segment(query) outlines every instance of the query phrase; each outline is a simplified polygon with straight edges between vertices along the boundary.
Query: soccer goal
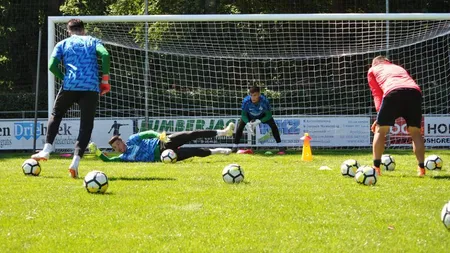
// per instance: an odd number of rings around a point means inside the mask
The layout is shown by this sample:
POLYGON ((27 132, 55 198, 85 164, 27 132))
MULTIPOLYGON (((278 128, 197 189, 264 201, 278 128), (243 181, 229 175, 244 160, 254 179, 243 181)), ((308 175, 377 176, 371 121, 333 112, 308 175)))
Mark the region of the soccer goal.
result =
MULTIPOLYGON (((309 132, 313 139, 312 145, 327 147, 369 147, 371 142, 369 125, 376 115, 366 76, 372 60, 377 55, 387 55, 394 63, 404 66, 421 87, 424 95, 423 110, 425 123, 434 124, 431 128, 424 124, 425 134, 435 131, 438 138, 450 135, 450 130, 438 127, 450 119, 442 116, 449 113, 450 89, 450 14, 277 14, 259 15, 197 15, 49 17, 48 49, 49 57, 56 42, 67 37, 66 24, 70 18, 81 18, 85 23, 88 34, 100 38, 111 54, 111 93, 101 98, 97 117, 135 119, 139 130, 148 129, 171 131, 220 128, 229 121, 239 119, 241 103, 251 86, 258 85, 271 102, 273 113, 287 146, 298 146, 303 132, 309 132)), ((392 130, 389 146, 408 144, 404 123, 400 119, 392 130)), ((267 134, 268 129, 262 125, 257 136, 242 140, 249 145, 260 146, 275 144, 267 134)), ((49 113, 60 84, 49 74, 48 90, 49 113)), ((74 107, 70 114, 76 116, 78 112, 74 107)))

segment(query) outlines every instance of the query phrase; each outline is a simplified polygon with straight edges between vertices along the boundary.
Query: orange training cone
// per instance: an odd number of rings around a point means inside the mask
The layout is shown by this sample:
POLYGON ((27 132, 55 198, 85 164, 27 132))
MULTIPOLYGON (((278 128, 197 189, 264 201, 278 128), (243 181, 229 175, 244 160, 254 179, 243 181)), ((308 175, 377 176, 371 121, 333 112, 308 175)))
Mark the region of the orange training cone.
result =
POLYGON ((309 135, 308 133, 304 133, 304 136, 300 139, 304 141, 303 145, 302 154, 302 161, 312 161, 312 153, 310 145, 310 140, 312 139, 309 135))

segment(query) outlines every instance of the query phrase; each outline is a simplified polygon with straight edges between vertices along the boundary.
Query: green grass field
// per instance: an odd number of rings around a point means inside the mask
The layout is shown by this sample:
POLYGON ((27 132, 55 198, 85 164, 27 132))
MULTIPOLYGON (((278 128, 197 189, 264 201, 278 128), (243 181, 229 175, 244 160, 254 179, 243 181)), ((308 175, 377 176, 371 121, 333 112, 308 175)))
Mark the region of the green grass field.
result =
POLYGON ((28 155, 0 154, 0 252, 313 252, 448 252, 450 248, 450 234, 440 221, 441 208, 450 198, 450 150, 429 150, 426 155, 437 154, 444 159, 444 171, 429 173, 424 179, 416 178, 416 162, 411 150, 389 151, 396 158, 397 166, 394 172, 385 172, 374 187, 358 185, 353 179, 340 176, 339 164, 346 159, 353 158, 363 164, 371 165, 371 151, 337 150, 313 150, 314 161, 302 162, 300 153, 291 152, 284 156, 245 155, 215 156, 192 159, 174 164, 128 163, 105 163, 88 154, 81 163, 80 172, 81 177, 91 170, 102 170, 110 177, 110 184, 106 195, 88 194, 82 185, 83 179, 74 180, 68 177, 67 170, 70 160, 53 154, 50 161, 42 162, 43 171, 39 177, 24 177, 20 165, 28 155), (221 177, 222 168, 229 163, 238 163, 245 169, 245 182, 238 185, 225 184, 221 177), (333 170, 317 170, 322 165, 329 166, 333 170))

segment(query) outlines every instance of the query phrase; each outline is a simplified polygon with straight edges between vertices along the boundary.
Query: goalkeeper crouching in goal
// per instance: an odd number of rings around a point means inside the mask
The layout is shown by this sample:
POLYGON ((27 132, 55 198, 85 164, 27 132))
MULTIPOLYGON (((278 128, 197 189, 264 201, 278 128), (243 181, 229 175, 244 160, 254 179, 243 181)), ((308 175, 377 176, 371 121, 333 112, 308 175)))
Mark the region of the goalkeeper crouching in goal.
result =
POLYGON ((102 160, 106 162, 160 162, 160 154, 167 149, 171 149, 177 154, 177 161, 181 161, 193 157, 205 157, 216 154, 223 154, 227 155, 231 153, 231 149, 227 148, 216 148, 212 149, 202 148, 183 148, 181 146, 193 140, 200 138, 210 138, 218 136, 232 136, 235 127, 234 123, 229 123, 225 129, 221 130, 209 130, 187 131, 174 133, 168 136, 164 133, 159 133, 151 130, 131 135, 125 143, 120 136, 113 136, 109 142, 114 151, 121 153, 119 156, 113 157, 109 157, 104 153, 98 149, 95 143, 90 143, 89 146, 90 152, 94 153, 102 160))
POLYGON ((255 130, 257 125, 261 123, 268 124, 272 131, 273 136, 278 144, 279 150, 278 155, 285 155, 285 148, 281 146, 281 140, 279 131, 277 126, 272 116, 271 108, 270 104, 268 100, 265 96, 260 93, 260 87, 254 86, 249 89, 250 94, 246 96, 243 100, 242 105, 241 119, 237 128, 235 135, 234 143, 232 151, 235 152, 238 150, 238 144, 242 136, 245 127, 253 136, 255 134, 255 130))

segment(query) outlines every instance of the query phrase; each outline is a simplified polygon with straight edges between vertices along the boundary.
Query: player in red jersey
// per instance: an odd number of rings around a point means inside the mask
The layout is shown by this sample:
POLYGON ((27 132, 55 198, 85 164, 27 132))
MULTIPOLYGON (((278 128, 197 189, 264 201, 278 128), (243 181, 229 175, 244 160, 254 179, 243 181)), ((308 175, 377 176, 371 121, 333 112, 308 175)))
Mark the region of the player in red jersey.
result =
POLYGON ((369 70, 367 76, 369 84, 374 100, 376 110, 378 113, 375 121, 370 128, 374 134, 373 147, 373 163, 376 170, 380 176, 380 171, 381 157, 384 151, 385 137, 389 130, 389 127, 394 125, 396 119, 400 117, 404 118, 407 124, 407 129, 412 139, 413 149, 418 162, 418 176, 422 178, 425 174, 424 164, 425 150, 424 141, 421 133, 422 107, 421 109, 422 99, 422 94, 420 88, 404 68, 392 63, 384 56, 376 56, 372 62, 372 66, 369 70))

